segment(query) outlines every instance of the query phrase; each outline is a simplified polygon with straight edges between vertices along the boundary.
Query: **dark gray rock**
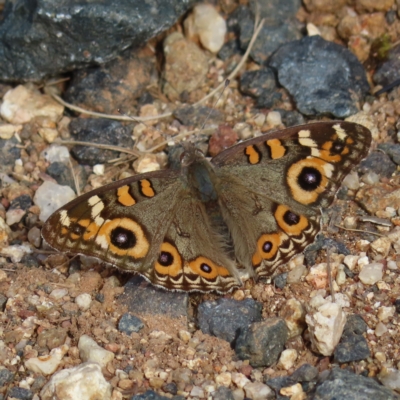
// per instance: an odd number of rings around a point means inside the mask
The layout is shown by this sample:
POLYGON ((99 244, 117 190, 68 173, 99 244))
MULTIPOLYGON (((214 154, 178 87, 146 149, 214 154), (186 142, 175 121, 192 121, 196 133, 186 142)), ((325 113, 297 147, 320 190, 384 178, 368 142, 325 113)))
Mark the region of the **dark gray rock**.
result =
POLYGON ((131 314, 132 313, 127 313, 123 314, 118 323, 118 329, 120 332, 124 332, 125 334, 129 335, 133 332, 138 332, 144 327, 144 323, 137 317, 136 316, 131 314))
POLYGON ((224 61, 225 61, 232 57, 236 55, 241 56, 245 53, 244 52, 241 48, 239 40, 235 38, 225 43, 221 49, 218 53, 218 58, 219 58, 224 61))
POLYGON ((13 199, 10 203, 10 205, 9 209, 19 209, 27 211, 33 204, 32 197, 26 194, 17 197, 13 199))
POLYGON ((232 391, 228 388, 224 386, 220 386, 216 391, 212 393, 212 399, 215 400, 235 400, 234 395, 233 397, 232 391))
POLYGON ((310 398, 313 400, 336 400, 340 399, 353 400, 364 400, 368 399, 379 400, 399 400, 399 396, 390 390, 381 385, 373 379, 357 375, 347 370, 335 368, 330 372, 325 380, 317 385, 314 395, 310 398))
POLYGON ((303 364, 303 365, 293 372, 293 374, 289 377, 295 382, 310 382, 316 380, 318 377, 319 372, 318 368, 315 367, 309 364, 303 364))
POLYGON ((398 314, 400 314, 400 298, 397 298, 394 303, 395 309, 398 314))
POLYGON ((387 154, 395 164, 400 165, 400 144, 394 143, 382 143, 378 145, 378 149, 381 150, 387 154))
POLYGON ((114 114, 117 110, 126 111, 128 105, 134 104, 136 99, 140 97, 143 92, 150 83, 151 78, 155 71, 155 57, 137 57, 137 51, 129 49, 116 59, 98 67, 92 67, 74 72, 72 79, 64 96, 65 100, 77 106, 103 113, 114 114))
POLYGON ((170 398, 165 396, 160 395, 155 392, 152 390, 147 390, 145 393, 137 395, 131 397, 130 400, 170 400, 170 398))
POLYGON ((252 299, 246 299, 242 301, 231 299, 220 298, 216 301, 207 301, 200 304, 198 308, 198 324, 203 333, 216 336, 227 341, 234 346, 234 342, 240 330, 246 328, 254 322, 261 321, 261 317, 262 305, 252 299))
POLYGON ((368 328, 368 326, 360 315, 350 315, 346 323, 341 339, 334 352, 334 360, 339 363, 345 363, 362 360, 370 357, 370 351, 368 347, 367 341, 362 334, 366 332, 368 328))
POLYGON ((257 99, 256 106, 260 108, 271 108, 281 100, 281 94, 275 90, 277 89, 275 74, 271 68, 263 68, 255 71, 247 71, 242 74, 240 80, 240 88, 243 93, 257 99))
MULTIPOLYGON (((48 167, 46 171, 48 175, 49 175, 56 180, 58 184, 66 186, 70 186, 74 190, 76 190, 74 178, 73 178, 70 167, 62 162, 52 162, 48 167)), ((86 184, 87 178, 87 174, 85 170, 82 166, 74 166, 75 175, 77 176, 77 180, 79 184, 81 191, 86 184)))
MULTIPOLYGON (((132 131, 131 127, 122 125, 120 122, 103 119, 93 118, 76 118, 70 123, 69 128, 75 140, 101 144, 118 146, 132 149, 133 143, 131 136, 132 131)), ((87 146, 75 145, 71 150, 72 155, 78 160, 80 164, 84 164, 92 166, 96 164, 101 164, 118 157, 119 153, 115 151, 103 149, 87 146)))
POLYGON ((339 343, 336 347, 334 353, 334 361, 340 363, 347 363, 355 361, 359 361, 367 358, 371 355, 366 339, 361 335, 352 334, 350 335, 342 336, 342 337, 339 343))
POLYGON ((309 115, 329 114, 341 118, 349 116, 359 111, 357 105, 369 91, 369 86, 364 68, 353 53, 343 46, 325 40, 318 35, 306 37, 289 43, 279 48, 269 61, 269 65, 276 69, 280 84, 286 88, 293 97, 298 109, 302 114, 309 115))
POLYGON ((167 315, 171 317, 176 318, 183 316, 187 316, 188 300, 188 294, 185 292, 174 292, 155 287, 150 284, 140 276, 135 276, 125 284, 125 291, 118 300, 127 307, 129 312, 136 314, 158 314, 167 315))
POLYGON ((288 337, 288 329, 283 319, 277 318, 270 318, 261 322, 257 322, 250 325, 249 327, 241 329, 237 338, 235 346, 235 351, 240 360, 249 360, 251 367, 268 367, 277 361, 284 348, 284 346, 288 337))
POLYGON ((343 335, 354 334, 362 335, 362 334, 367 332, 368 328, 368 326, 362 317, 358 314, 354 314, 349 316, 348 317, 344 328, 343 335))
POLYGON ((400 78, 399 74, 400 68, 400 44, 391 49, 388 53, 387 59, 378 67, 373 77, 374 82, 385 87, 391 84, 400 78))
POLYGON ((280 274, 274 277, 273 280, 274 284, 277 288, 282 289, 286 286, 288 273, 286 272, 281 274, 280 274))
POLYGON ((5 368, 4 369, 0 369, 0 386, 5 386, 6 384, 11 382, 14 378, 14 373, 5 368))
POLYGON ((20 0, 16 2, 9 0, 4 7, 0 29, 0 75, 3 81, 41 81, 47 77, 90 65, 97 65, 112 60, 126 48, 143 46, 147 40, 157 35, 172 26, 179 17, 186 12, 194 2, 193 0, 171 0, 167 2, 162 0, 107 0, 99 1, 73 0, 60 0, 56 2, 49 0, 20 0))
MULTIPOLYGON (((5 308, 5 306, 8 300, 8 298, 4 295, 0 293, 0 312, 3 312, 5 308)), ((9 371, 7 370, 0 370, 0 386, 2 386, 1 383, 1 375, 2 371, 9 371)))
POLYGON ((366 159, 362 160, 359 166, 359 171, 362 173, 366 173, 370 171, 374 172, 379 175, 383 177, 390 178, 397 168, 395 163, 392 161, 388 155, 380 151, 373 151, 368 155, 366 159))
POLYGON ((4 167, 7 166, 14 166, 15 162, 15 160, 19 159, 21 155, 20 149, 16 147, 16 146, 20 144, 16 138, 12 137, 11 139, 6 140, 0 139, 0 165, 4 167))
POLYGON ((278 111, 281 115, 281 117, 283 124, 287 127, 301 125, 305 123, 305 119, 304 119, 303 115, 296 111, 287 110, 281 109, 277 109, 274 111, 278 111))
POLYGON ((174 395, 176 395, 178 391, 178 389, 176 383, 172 382, 168 383, 167 383, 162 386, 162 390, 167 393, 174 395))
POLYGON ((33 392, 27 389, 19 387, 14 387, 9 390, 8 395, 9 398, 13 398, 21 400, 31 400, 33 397, 33 392))

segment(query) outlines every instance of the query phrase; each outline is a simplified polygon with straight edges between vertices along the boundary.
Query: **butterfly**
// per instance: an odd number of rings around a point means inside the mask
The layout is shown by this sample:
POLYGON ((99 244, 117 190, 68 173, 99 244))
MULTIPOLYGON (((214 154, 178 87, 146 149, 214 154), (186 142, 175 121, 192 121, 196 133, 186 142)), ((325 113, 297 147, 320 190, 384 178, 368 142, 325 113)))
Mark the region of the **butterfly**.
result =
POLYGON ((313 123, 289 128, 242 142, 222 152, 209 161, 201 151, 192 146, 187 147, 181 157, 180 170, 163 170, 138 175, 109 184, 80 196, 56 211, 45 223, 41 234, 51 247, 66 253, 93 256, 124 271, 138 273, 155 285, 173 290, 226 292, 241 285, 241 272, 245 271, 254 278, 272 275, 277 267, 287 262, 313 242, 320 229, 320 208, 331 204, 344 177, 367 155, 371 141, 371 132, 363 126, 351 122, 333 121, 313 123))

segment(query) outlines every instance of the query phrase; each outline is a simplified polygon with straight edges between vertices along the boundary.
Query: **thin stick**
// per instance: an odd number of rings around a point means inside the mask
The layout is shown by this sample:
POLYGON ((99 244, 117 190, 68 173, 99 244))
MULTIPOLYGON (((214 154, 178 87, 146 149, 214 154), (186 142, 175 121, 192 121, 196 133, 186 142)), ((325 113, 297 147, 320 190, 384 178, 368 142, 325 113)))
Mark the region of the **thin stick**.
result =
POLYGON ((385 236, 386 235, 379 234, 375 232, 367 231, 359 229, 355 229, 347 228, 335 224, 334 226, 335 226, 340 229, 348 231, 364 233, 367 233, 381 237, 385 236))
POLYGON ((76 190, 77 195, 80 196, 80 190, 78 178, 76 174, 75 173, 74 168, 72 164, 71 157, 68 158, 70 169, 71 169, 71 173, 74 181, 74 183, 76 190))
POLYGON ((137 151, 117 146, 103 144, 93 143, 82 141, 71 141, 59 140, 55 140, 54 143, 57 144, 61 144, 80 145, 85 146, 94 147, 102 149, 111 150, 125 153, 138 157, 142 154, 141 153, 137 151))
MULTIPOLYGON (((172 113, 167 113, 161 114, 157 116, 141 117, 136 116, 134 117, 121 115, 105 114, 86 110, 80 107, 76 106, 64 101, 61 97, 55 94, 52 94, 52 97, 61 104, 70 109, 76 111, 80 113, 98 117, 103 118, 116 120, 123 121, 131 121, 133 118, 139 122, 143 122, 170 117, 172 113)), ((258 25, 258 18, 256 15, 255 27, 253 35, 247 48, 245 53, 238 64, 235 68, 224 81, 213 90, 204 97, 197 102, 193 104, 194 107, 202 104, 216 93, 221 90, 225 83, 226 79, 230 81, 236 76, 246 61, 253 46, 262 28, 264 23, 264 18, 258 25)))
POLYGON ((335 294, 333 284, 332 274, 330 262, 330 248, 328 245, 327 250, 327 271, 329 283, 332 302, 335 303, 335 294))

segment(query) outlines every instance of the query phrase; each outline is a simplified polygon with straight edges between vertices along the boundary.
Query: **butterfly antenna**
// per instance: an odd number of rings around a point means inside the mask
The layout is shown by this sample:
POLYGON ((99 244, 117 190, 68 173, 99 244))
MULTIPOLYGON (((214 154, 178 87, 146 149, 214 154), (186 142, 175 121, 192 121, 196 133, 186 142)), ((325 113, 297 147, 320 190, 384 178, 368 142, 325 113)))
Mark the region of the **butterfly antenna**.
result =
POLYGON ((206 124, 215 108, 222 96, 225 90, 229 85, 230 84, 230 80, 226 78, 223 89, 217 99, 213 106, 209 112, 206 118, 201 127, 201 131, 202 130, 204 129, 206 124))

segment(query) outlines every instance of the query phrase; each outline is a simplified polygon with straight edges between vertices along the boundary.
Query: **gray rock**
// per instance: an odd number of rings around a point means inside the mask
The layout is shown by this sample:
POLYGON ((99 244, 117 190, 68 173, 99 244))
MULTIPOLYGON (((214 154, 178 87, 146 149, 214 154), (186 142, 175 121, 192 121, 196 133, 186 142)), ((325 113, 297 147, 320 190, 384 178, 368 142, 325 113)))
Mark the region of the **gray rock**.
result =
POLYGON ((342 337, 339 343, 336 347, 334 353, 334 358, 335 362, 342 363, 347 363, 355 361, 359 361, 367 358, 371 355, 366 339, 362 335, 350 334, 342 337))
POLYGON ((125 333, 129 335, 133 332, 139 332, 144 326, 143 322, 137 317, 136 316, 131 314, 132 313, 127 313, 123 314, 118 323, 118 330, 125 333))
MULTIPOLYGON (((71 168, 62 162, 57 161, 52 163, 48 166, 46 171, 50 176, 56 180, 58 184, 65 186, 70 186, 74 190, 76 190, 75 183, 71 172, 71 168)), ((75 174, 78 178, 79 185, 81 190, 83 189, 86 184, 87 178, 87 174, 84 168, 80 165, 74 167, 75 174)))
POLYGON ((212 393, 212 399, 215 400, 234 400, 234 397, 231 390, 228 388, 224 386, 220 386, 216 391, 212 393))
POLYGON ((368 347, 367 341, 362 334, 366 332, 368 328, 368 326, 360 315, 352 315, 348 317, 341 339, 334 352, 334 360, 339 363, 345 363, 362 360, 368 358, 370 355, 370 351, 368 347))
POLYGON ((281 94, 275 90, 277 90, 276 79, 273 70, 269 68, 263 68, 253 71, 247 71, 242 74, 240 80, 240 88, 243 93, 257 99, 256 106, 262 108, 271 108, 278 102, 281 100, 281 94))
POLYGON ((373 151, 368 155, 366 159, 362 160, 359 166, 360 173, 366 173, 372 171, 379 175, 383 177, 390 178, 397 168, 395 163, 392 161, 388 155, 380 151, 373 151))
POLYGON ((200 304, 198 308, 198 324, 203 333, 216 336, 227 341, 233 345, 240 329, 246 328, 253 322, 261 321, 261 317, 262 305, 252 299, 246 299, 242 301, 231 299, 220 298, 216 301, 207 301, 200 304))
POLYGON ((16 138, 12 137, 11 139, 6 140, 0 139, 0 164, 4 167, 9 165, 10 166, 14 166, 15 161, 20 158, 21 150, 15 146, 20 144, 16 138))
POLYGON ((29 390, 24 388, 18 387, 14 387, 10 389, 8 393, 8 398, 12 398, 22 400, 30 400, 32 399, 34 394, 29 390))
POLYGON ((334 400, 338 399, 355 400, 364 400, 368 399, 379 400, 399 400, 399 396, 389 389, 386 388, 371 378, 367 378, 353 373, 347 370, 335 368, 328 375, 325 381, 317 385, 315 393, 311 398, 313 400, 334 400))
POLYGON ((49 0, 20 0, 19 2, 7 1, 4 8, 0 30, 0 75, 3 81, 40 81, 50 76, 86 66, 104 63, 113 59, 126 48, 143 46, 148 40, 172 26, 179 17, 189 9, 195 0, 171 0, 167 2, 162 0, 106 0, 100 1, 72 0, 60 0, 56 2, 49 0))
POLYGON ((325 40, 319 36, 311 36, 288 43, 279 48, 269 61, 269 65, 276 69, 278 74, 278 79, 281 85, 285 87, 293 97, 300 112, 306 115, 328 114, 341 118, 347 117, 359 111, 357 105, 369 91, 369 86, 364 68, 353 53, 343 46, 325 40))
POLYGON ((123 294, 119 299, 128 309, 128 311, 132 313, 157 314, 167 315, 174 318, 182 316, 187 316, 188 300, 188 294, 185 292, 179 292, 167 291, 163 289, 154 287, 146 281, 141 276, 135 276, 127 282, 125 286, 125 290, 123 294))
POLYGON ((385 87, 391 84, 395 81, 399 79, 400 61, 400 45, 398 45, 389 50, 387 57, 383 63, 378 67, 373 77, 374 82, 385 87))
POLYGON ((4 369, 0 369, 0 386, 5 386, 6 384, 11 382, 14 378, 14 373, 9 370, 5 368, 4 369))
POLYGON ((170 398, 165 396, 160 395, 155 392, 152 390, 147 390, 145 393, 137 395, 131 397, 130 400, 170 400, 170 398))
POLYGON ((400 165, 400 144, 394 143, 382 143, 378 145, 378 149, 381 150, 387 154, 395 164, 400 165))
MULTIPOLYGON (((103 119, 93 118, 76 118, 70 123, 69 128, 75 140, 123 147, 130 148, 134 145, 131 136, 132 130, 130 126, 123 126, 120 122, 103 119)), ((103 149, 87 146, 75 145, 71 150, 72 155, 82 164, 93 166, 93 165, 107 162, 107 161, 118 157, 119 153, 115 151, 103 149)))
POLYGON ((283 351, 288 335, 288 329, 284 320, 277 318, 270 318, 261 322, 257 322, 250 325, 249 327, 241 329, 237 338, 235 347, 235 351, 239 359, 246 360, 248 359, 251 366, 254 367, 266 367, 271 365, 277 361, 281 352, 283 351))

